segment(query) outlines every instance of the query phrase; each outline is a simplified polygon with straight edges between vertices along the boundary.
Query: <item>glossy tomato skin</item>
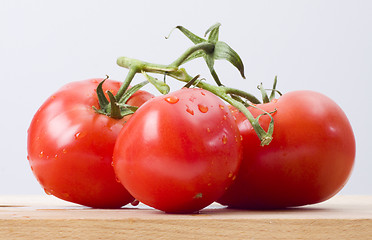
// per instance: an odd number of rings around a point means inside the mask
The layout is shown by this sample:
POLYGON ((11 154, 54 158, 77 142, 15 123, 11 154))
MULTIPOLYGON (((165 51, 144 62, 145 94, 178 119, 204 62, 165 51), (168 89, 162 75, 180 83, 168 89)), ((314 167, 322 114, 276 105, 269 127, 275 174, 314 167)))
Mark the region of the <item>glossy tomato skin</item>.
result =
MULTIPOLYGON (((47 193, 68 201, 91 207, 102 208, 116 208, 127 204, 134 199, 121 184, 117 182, 111 163, 114 145, 117 137, 128 117, 117 120, 95 112, 92 106, 98 107, 98 100, 95 90, 102 79, 92 79, 67 84, 60 89, 43 104, 33 118, 28 131, 28 157, 31 168, 38 181, 47 193)), ((142 91, 133 95, 127 104, 141 104, 153 96, 149 93, 142 91)), ((121 82, 107 80, 103 85, 104 91, 109 90, 115 94, 120 87, 121 82)))
POLYGON ((197 211, 207 206, 219 198, 235 178, 241 159, 241 145, 240 134, 233 117, 227 106, 217 97, 208 91, 199 89, 182 89, 167 95, 158 97, 149 101, 139 108, 120 133, 114 151, 114 168, 117 176, 121 182, 136 199, 150 206, 163 211, 173 213, 189 213, 197 211))
MULTIPOLYGON (((352 128, 346 116, 340 107, 325 95, 311 91, 295 91, 283 95, 278 99, 266 104, 256 106, 269 112, 276 110, 274 114, 274 132, 272 142, 267 146, 262 147, 253 129, 242 113, 234 109, 232 110, 242 135, 243 155, 241 166, 236 180, 219 202, 230 207, 258 209, 263 208, 280 208, 298 206, 317 203, 328 199, 340 191, 347 181, 351 173, 355 157, 355 140, 352 128)), ((268 117, 262 116, 260 123, 267 128, 269 121, 268 117)), ((250 108, 253 115, 257 116, 263 112, 250 108)))

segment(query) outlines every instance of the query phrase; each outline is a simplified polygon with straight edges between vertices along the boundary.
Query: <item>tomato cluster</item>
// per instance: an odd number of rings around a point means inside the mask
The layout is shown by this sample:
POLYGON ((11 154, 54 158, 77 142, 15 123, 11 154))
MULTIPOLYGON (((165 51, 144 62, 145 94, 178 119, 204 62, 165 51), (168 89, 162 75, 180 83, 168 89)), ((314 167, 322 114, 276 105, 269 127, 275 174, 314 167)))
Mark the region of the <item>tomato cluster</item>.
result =
POLYGON ((95 208, 119 208, 129 203, 138 201, 165 212, 174 213, 195 213, 214 202, 236 208, 257 209, 285 208, 317 203, 328 199, 337 193, 346 183, 351 173, 355 156, 355 140, 352 128, 345 114, 339 106, 329 98, 319 93, 310 91, 294 91, 276 98, 274 93, 269 99, 261 87, 264 104, 248 93, 223 86, 213 68, 214 59, 225 58, 240 70, 244 78, 243 66, 239 57, 227 44, 218 41, 218 23, 207 30, 210 35, 208 40, 200 38, 182 27, 177 27, 196 44, 171 65, 158 65, 127 58, 118 58, 118 65, 129 68, 128 76, 123 83, 106 79, 93 79, 67 84, 50 97, 35 114, 28 131, 28 159, 33 173, 46 192, 64 200, 95 208), (217 85, 212 85, 190 76, 179 65, 198 57, 204 57, 217 85), (163 74, 188 83, 182 89, 171 92, 165 82, 149 76, 146 72, 163 74), (164 95, 156 96, 140 89, 145 83, 129 86, 136 73, 141 73, 164 95))

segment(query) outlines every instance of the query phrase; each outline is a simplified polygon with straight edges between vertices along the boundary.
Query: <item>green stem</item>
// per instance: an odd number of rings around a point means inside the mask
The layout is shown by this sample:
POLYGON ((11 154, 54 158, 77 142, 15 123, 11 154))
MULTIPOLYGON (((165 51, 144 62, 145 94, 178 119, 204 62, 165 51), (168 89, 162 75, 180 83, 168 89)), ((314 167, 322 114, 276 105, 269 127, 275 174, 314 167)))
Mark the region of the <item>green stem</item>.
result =
POLYGON ((251 102, 251 103, 256 104, 260 104, 261 102, 254 96, 248 93, 241 90, 227 87, 224 87, 226 93, 231 94, 233 94, 244 98, 251 102))
POLYGON ((117 60, 117 64, 122 67, 129 69, 134 69, 132 70, 136 72, 134 73, 140 73, 143 71, 148 72, 159 73, 161 74, 165 72, 173 71, 177 71, 178 67, 173 67, 175 66, 156 64, 150 63, 135 59, 126 57, 119 57, 117 60))
POLYGON ((213 52, 215 46, 216 45, 211 43, 205 42, 204 42, 194 45, 185 51, 181 56, 168 66, 177 67, 178 67, 184 63, 187 59, 189 57, 195 52, 202 50, 208 53, 213 52))
MULTIPOLYGON (((117 64, 122 67, 128 68, 129 72, 122 86, 119 90, 116 96, 118 102, 124 94, 136 73, 142 72, 149 72, 162 74, 166 74, 176 79, 187 83, 193 79, 183 68, 179 69, 178 67, 183 63, 194 53, 199 50, 212 51, 213 44, 202 42, 204 43, 197 44, 190 48, 178 59, 169 65, 154 64, 141 61, 140 60, 123 57, 118 58, 117 64)), ((267 132, 262 128, 258 121, 258 118, 254 118, 254 117, 244 104, 236 100, 228 94, 235 94, 253 100, 253 102, 260 102, 252 97, 251 95, 240 90, 224 87, 211 85, 205 82, 198 81, 200 82, 194 84, 198 87, 202 88, 211 92, 235 107, 243 113, 249 121, 254 129, 261 142, 261 145, 267 145, 272 141, 273 125, 273 118, 269 113, 265 112, 262 114, 266 114, 272 118, 267 132)))
POLYGON ((120 88, 115 96, 118 102, 119 101, 127 90, 137 71, 136 67, 133 67, 129 68, 129 71, 126 77, 126 78, 120 88))

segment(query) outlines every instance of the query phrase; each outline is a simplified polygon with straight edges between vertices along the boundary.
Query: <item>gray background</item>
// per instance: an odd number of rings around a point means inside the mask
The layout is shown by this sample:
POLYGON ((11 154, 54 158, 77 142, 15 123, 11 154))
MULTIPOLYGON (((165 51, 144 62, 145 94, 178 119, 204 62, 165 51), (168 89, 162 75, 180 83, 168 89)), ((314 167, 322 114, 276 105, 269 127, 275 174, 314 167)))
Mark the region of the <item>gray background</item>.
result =
MULTIPOLYGON (((258 95, 256 87, 261 81, 269 88, 275 75, 278 75, 278 88, 283 92, 302 89, 310 89, 326 94, 339 104, 348 116, 354 129, 357 142, 357 153, 355 166, 351 179, 340 194, 372 194, 371 131, 371 100, 369 95, 372 90, 372 1, 313 1, 199 1, 189 0, 181 2, 173 1, 60 1, 0 0, 0 67, 1 87, 0 162, 0 194, 39 194, 44 193, 32 174, 26 158, 27 130, 33 115, 49 95, 68 82, 109 75, 112 79, 123 80, 128 70, 116 66, 116 58, 123 55, 157 63, 170 63, 192 44, 178 32, 174 31, 169 40, 163 39, 175 25, 182 25, 201 35, 208 27, 216 22, 221 22, 220 40, 227 42, 239 53, 245 65, 247 80, 241 79, 238 72, 227 62, 220 61, 216 63, 216 68, 223 83, 229 86, 242 88, 258 95)), ((185 65, 190 74, 199 74, 211 81, 210 76, 202 60, 185 65)), ((174 89, 180 86, 174 81, 169 80, 174 89)))

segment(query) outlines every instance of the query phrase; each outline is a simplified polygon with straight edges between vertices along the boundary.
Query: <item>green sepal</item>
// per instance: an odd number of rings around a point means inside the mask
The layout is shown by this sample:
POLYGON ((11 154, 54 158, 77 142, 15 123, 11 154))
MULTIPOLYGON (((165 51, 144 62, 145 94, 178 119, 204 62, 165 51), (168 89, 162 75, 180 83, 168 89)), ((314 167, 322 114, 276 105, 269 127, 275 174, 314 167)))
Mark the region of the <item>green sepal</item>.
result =
POLYGON ((215 46, 213 57, 215 59, 223 59, 228 61, 238 69, 243 79, 244 78, 245 80, 244 70, 244 66, 242 61, 240 57, 229 45, 224 42, 218 41, 215 46))
POLYGON ((275 98, 276 90, 277 80, 277 76, 275 76, 273 84, 273 86, 270 96, 270 100, 273 100, 275 98))
POLYGON ((210 54, 206 54, 204 57, 205 60, 209 69, 211 74, 218 86, 220 86, 222 85, 216 72, 214 68, 214 59, 215 61, 214 54, 212 53, 210 54))
POLYGON ((162 94, 164 95, 169 93, 170 89, 170 87, 163 81, 161 81, 147 74, 146 72, 142 71, 142 73, 151 84, 162 94))
POLYGON ((242 77, 245 78, 244 71, 244 66, 242 61, 240 57, 229 45, 224 42, 218 41, 220 23, 216 23, 209 28, 205 33, 205 38, 209 33, 208 40, 202 38, 194 34, 187 29, 181 26, 175 27, 178 29, 196 45, 207 41, 208 42, 214 44, 215 46, 212 52, 208 52, 201 50, 196 51, 189 56, 182 62, 179 64, 181 65, 192 60, 200 57, 204 58, 210 71, 212 76, 218 85, 222 85, 216 72, 214 68, 214 61, 217 59, 221 59, 229 61, 232 64, 238 69, 242 77))
POLYGON ((206 41, 206 40, 196 35, 187 29, 182 26, 176 26, 176 28, 180 30, 185 36, 195 44, 198 44, 206 41))
POLYGON ((277 81, 277 77, 276 75, 274 79, 273 88, 271 89, 270 100, 270 101, 274 99, 275 99, 276 95, 277 92, 281 97, 282 95, 282 93, 278 90, 276 89, 277 81))
POLYGON ((107 79, 107 78, 103 80, 98 84, 98 85, 96 89, 96 91, 99 103, 100 109, 104 109, 108 106, 109 102, 106 97, 103 91, 103 87, 102 89, 103 84, 107 79))
POLYGON ((118 119, 122 118, 121 111, 121 110, 115 97, 110 91, 107 91, 108 97, 109 95, 110 103, 111 103, 110 106, 111 106, 109 116, 113 118, 118 119))
POLYGON ((126 91, 119 100, 115 97, 111 91, 106 91, 110 101, 107 100, 103 91, 102 86, 106 78, 98 85, 96 90, 99 101, 100 109, 98 109, 94 106, 92 107, 96 113, 102 114, 116 119, 120 119, 127 115, 133 114, 138 108, 138 107, 133 106, 126 104, 129 98, 137 91, 141 88, 148 83, 148 81, 144 81, 134 86, 126 91))
POLYGON ((270 101, 270 100, 265 89, 263 87, 262 82, 258 87, 259 91, 260 90, 262 97, 263 104, 264 103, 269 103, 270 101))
POLYGON ((219 23, 217 23, 211 26, 211 27, 206 30, 208 31, 206 31, 204 36, 206 37, 208 34, 209 33, 208 41, 212 43, 216 43, 218 42, 219 32, 219 27, 222 25, 219 23))
POLYGON ((132 95, 148 83, 148 81, 144 81, 140 83, 135 85, 127 90, 122 97, 118 102, 120 104, 125 104, 132 95))

